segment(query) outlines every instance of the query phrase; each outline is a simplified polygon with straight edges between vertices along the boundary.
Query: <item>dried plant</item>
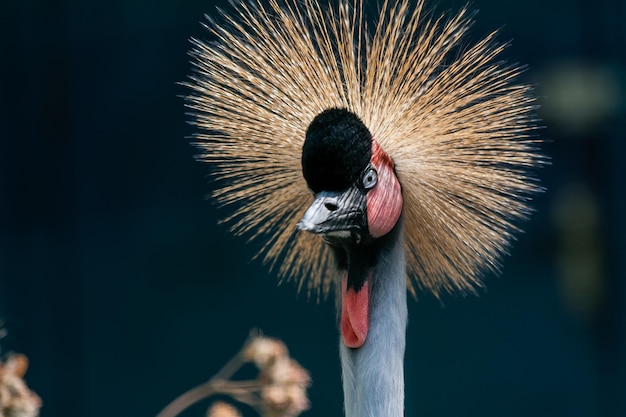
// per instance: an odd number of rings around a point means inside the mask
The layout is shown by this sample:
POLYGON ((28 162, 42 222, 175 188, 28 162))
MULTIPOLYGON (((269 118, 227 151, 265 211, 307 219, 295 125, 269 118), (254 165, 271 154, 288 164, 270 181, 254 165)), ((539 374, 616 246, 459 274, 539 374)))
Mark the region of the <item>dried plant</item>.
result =
MULTIPOLYGON (((289 356, 287 347, 279 340, 252 333, 240 351, 214 376, 206 382, 188 391, 173 401, 159 413, 157 417, 173 417, 199 401, 215 395, 225 395, 256 410, 263 417, 296 417, 309 408, 306 390, 310 384, 310 377, 307 371, 289 356), (229 380, 245 363, 253 363, 260 371, 254 380, 229 380)), ((241 415, 233 405, 218 400, 207 410, 207 417, 236 417, 241 415)))
POLYGON ((241 414, 237 408, 230 404, 222 401, 216 401, 207 411, 207 417, 241 417, 241 414))
POLYGON ((9 354, 5 361, 0 361, 0 417, 38 417, 41 406, 41 400, 37 395, 29 389, 23 379, 28 367, 28 360, 26 356, 21 354, 9 354))

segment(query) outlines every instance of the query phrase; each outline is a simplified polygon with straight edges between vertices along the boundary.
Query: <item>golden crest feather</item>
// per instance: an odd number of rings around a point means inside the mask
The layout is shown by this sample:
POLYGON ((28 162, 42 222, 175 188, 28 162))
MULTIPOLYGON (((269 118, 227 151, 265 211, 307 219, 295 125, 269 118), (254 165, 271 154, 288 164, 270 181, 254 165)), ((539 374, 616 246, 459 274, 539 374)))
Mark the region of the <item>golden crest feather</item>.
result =
POLYGON ((544 162, 537 152, 532 110, 535 105, 528 86, 515 84, 521 69, 498 60, 504 46, 494 42, 495 32, 472 46, 461 44, 473 21, 466 8, 450 18, 425 16, 423 1, 411 7, 408 0, 384 3, 371 34, 363 10, 363 0, 340 1, 337 7, 322 8, 315 0, 256 0, 236 3, 233 15, 223 14, 223 23, 206 25, 215 39, 209 43, 193 40, 192 61, 195 69, 188 86, 193 90, 187 101, 199 132, 195 135, 202 159, 212 165, 217 188, 212 195, 220 204, 234 207, 225 221, 233 232, 261 244, 259 256, 285 279, 294 279, 308 293, 327 294, 336 275, 328 249, 318 236, 296 231, 296 225, 313 199, 301 172, 301 152, 307 127, 317 114, 331 107, 346 108, 359 116, 395 164, 404 197, 403 221, 409 290, 421 288, 438 295, 443 291, 474 290, 485 270, 498 270, 499 262, 517 228, 514 223, 529 214, 529 197, 539 189, 529 170, 544 162))

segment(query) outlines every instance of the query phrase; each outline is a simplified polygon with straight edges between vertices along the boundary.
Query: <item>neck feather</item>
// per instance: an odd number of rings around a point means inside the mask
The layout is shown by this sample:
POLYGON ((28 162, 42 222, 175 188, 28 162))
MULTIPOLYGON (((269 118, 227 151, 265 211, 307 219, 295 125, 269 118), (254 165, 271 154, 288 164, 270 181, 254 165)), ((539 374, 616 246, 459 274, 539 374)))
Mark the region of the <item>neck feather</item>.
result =
POLYGON ((404 376, 403 367, 407 318, 405 265, 401 221, 399 221, 394 230, 377 241, 375 257, 371 260, 371 248, 364 252, 356 250, 347 251, 348 272, 359 271, 370 275, 370 303, 369 332, 363 346, 356 349, 347 348, 341 340, 340 345, 344 391, 344 404, 346 417, 402 417, 404 413, 404 376), (361 262, 367 264, 367 268, 352 265, 361 262))

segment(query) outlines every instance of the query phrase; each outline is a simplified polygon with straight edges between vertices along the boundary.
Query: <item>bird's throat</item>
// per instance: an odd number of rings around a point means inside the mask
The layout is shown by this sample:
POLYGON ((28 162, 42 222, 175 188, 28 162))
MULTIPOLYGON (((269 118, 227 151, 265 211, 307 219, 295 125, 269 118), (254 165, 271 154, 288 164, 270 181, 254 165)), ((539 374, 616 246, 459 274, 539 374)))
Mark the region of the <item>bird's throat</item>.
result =
POLYGON ((339 268, 342 272, 341 286, 337 292, 341 315, 341 339, 340 343, 345 412, 345 417, 404 417, 404 380, 403 363, 407 317, 406 294, 406 272, 404 266, 404 248, 400 221, 392 232, 374 241, 371 245, 352 247, 344 251, 336 251, 339 268))
POLYGON ((342 340, 346 347, 353 348, 360 348, 365 342, 367 337, 369 326, 369 278, 370 272, 368 272, 366 277, 360 288, 356 289, 352 286, 348 287, 348 274, 344 273, 342 277, 341 308, 341 325, 342 340))

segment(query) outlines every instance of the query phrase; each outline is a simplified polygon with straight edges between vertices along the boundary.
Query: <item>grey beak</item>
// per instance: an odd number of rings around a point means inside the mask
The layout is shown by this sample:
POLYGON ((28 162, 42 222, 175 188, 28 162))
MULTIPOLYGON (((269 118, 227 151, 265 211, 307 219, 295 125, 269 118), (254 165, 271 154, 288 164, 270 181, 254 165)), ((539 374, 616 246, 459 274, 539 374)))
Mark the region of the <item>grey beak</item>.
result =
POLYGON ((319 234, 335 234, 338 232, 355 232, 362 233, 367 230, 366 202, 365 195, 354 187, 342 192, 332 192, 324 191, 317 194, 314 201, 305 213, 302 219, 297 225, 298 229, 309 232, 319 234))
POLYGON ((314 201, 305 213, 302 219, 297 226, 299 230, 315 233, 323 233, 324 226, 332 217, 334 212, 338 210, 338 205, 341 194, 340 192, 319 192, 316 196, 314 201))

